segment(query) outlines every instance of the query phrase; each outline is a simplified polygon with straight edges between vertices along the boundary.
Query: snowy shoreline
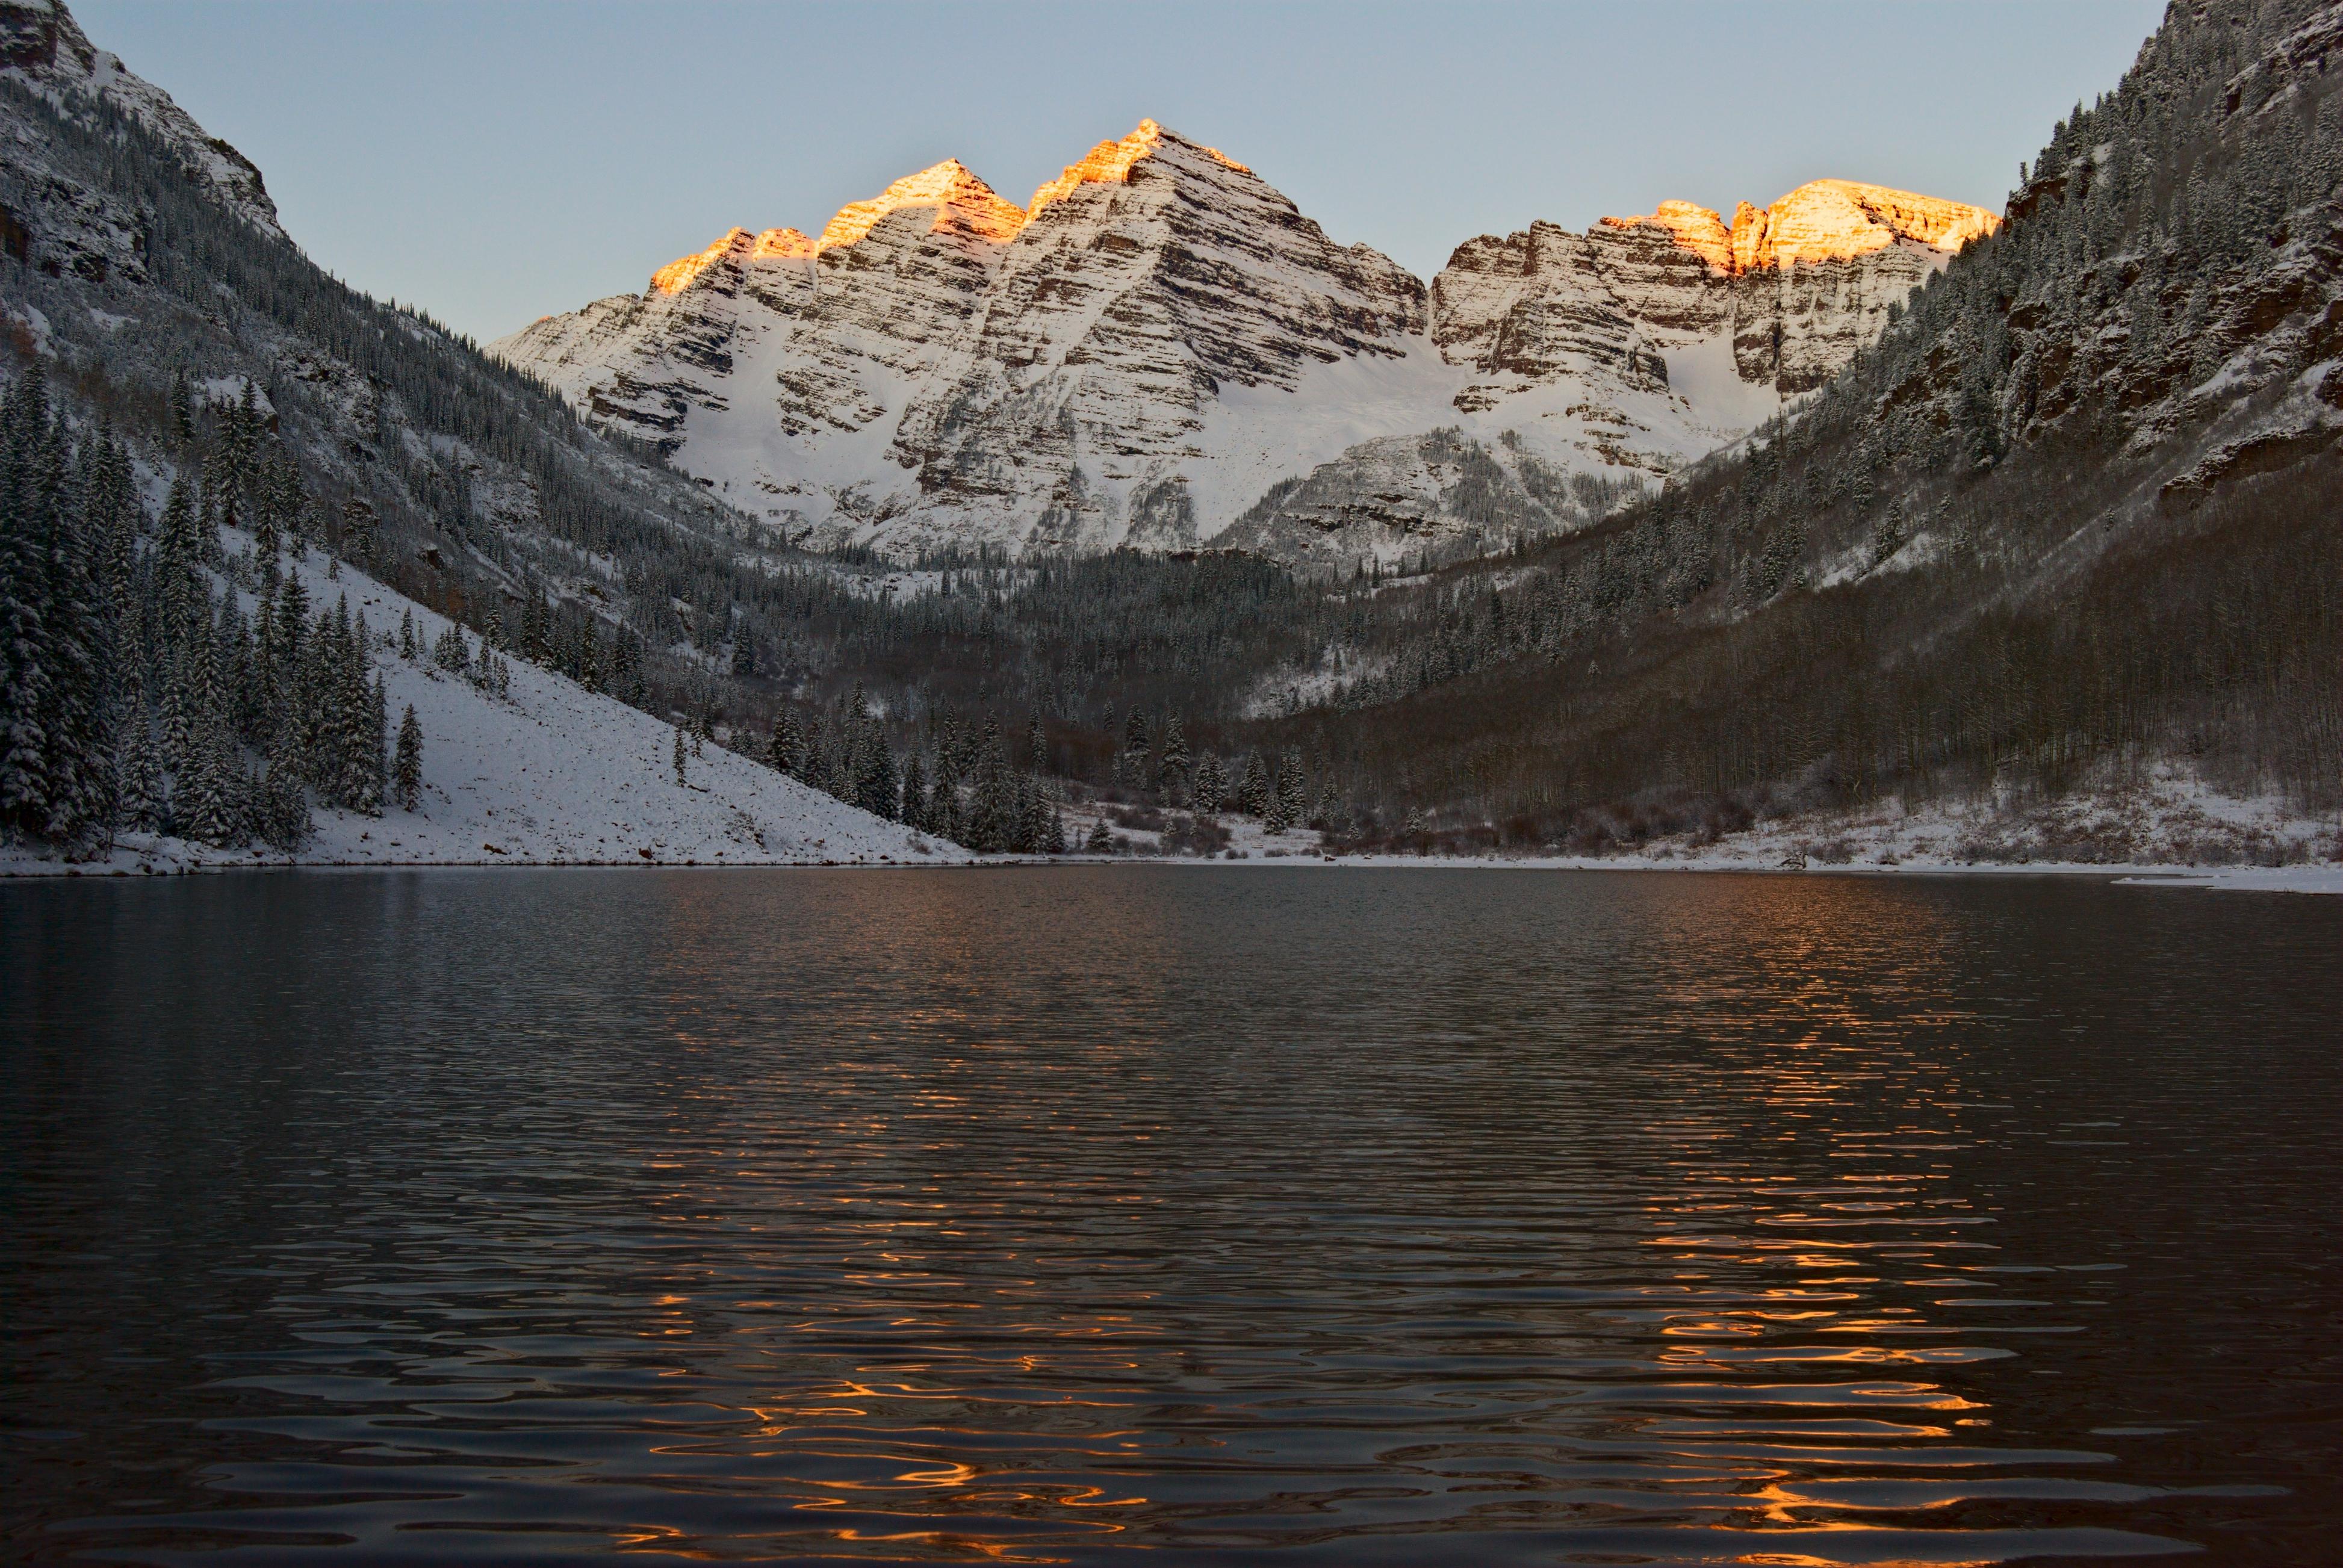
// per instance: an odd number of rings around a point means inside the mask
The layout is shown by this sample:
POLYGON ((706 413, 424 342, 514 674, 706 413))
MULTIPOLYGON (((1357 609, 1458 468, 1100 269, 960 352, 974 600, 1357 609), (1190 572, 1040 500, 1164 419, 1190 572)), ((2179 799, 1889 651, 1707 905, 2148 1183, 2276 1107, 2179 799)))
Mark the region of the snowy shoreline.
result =
MULTIPOLYGON (((1101 825, 1117 843, 1115 855, 979 855, 865 812, 719 746, 694 746, 677 770, 674 725, 518 660, 498 690, 393 650, 387 629, 409 617, 427 648, 453 624, 355 568, 301 552, 286 563, 317 606, 342 600, 368 618, 367 668, 385 680, 393 713, 411 705, 422 718, 424 786, 417 811, 387 807, 379 817, 320 807, 303 850, 218 847, 146 833, 120 834, 110 855, 76 864, 20 846, 0 847, 0 881, 145 877, 230 870, 572 868, 756 869, 1111 865, 1955 876, 2090 876, 2127 885, 2343 894, 2343 823, 2304 816, 2276 798, 2236 799, 2169 765, 2050 802, 1894 804, 1763 819, 1724 837, 1654 836, 1604 854, 1327 852, 1318 833, 1226 812, 1203 813, 1222 855, 1163 854, 1165 814, 1141 818, 1107 799, 1067 803, 1067 836, 1077 844, 1101 825)), ((248 536, 226 529, 231 548, 247 550, 248 536)))
POLYGON ((0 857, 0 880, 127 879, 240 871, 599 870, 984 869, 1082 867, 1169 868, 1240 871, 1265 869, 1417 869, 1440 871, 1584 872, 1868 878, 2088 877, 2119 886, 2343 895, 2343 864, 2308 864, 2276 867, 2048 861, 2019 863, 1768 866, 1734 859, 1604 857, 1335 855, 1303 849, 1236 859, 1150 856, 969 856, 963 859, 898 859, 887 856, 827 859, 608 859, 331 860, 261 855, 175 857, 124 849, 106 860, 75 863, 28 857, 0 857))

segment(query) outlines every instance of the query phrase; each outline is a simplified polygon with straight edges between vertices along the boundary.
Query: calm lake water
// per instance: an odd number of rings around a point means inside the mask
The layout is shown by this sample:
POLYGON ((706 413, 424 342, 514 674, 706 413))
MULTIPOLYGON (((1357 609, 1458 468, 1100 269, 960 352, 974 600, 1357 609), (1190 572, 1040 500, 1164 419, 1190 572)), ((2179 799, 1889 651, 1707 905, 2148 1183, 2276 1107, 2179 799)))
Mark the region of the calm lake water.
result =
POLYGON ((1419 871, 1075 868, 1000 871, 304 873, 0 888, 1 1552, 33 1562, 1094 1561, 1144 1549, 1155 1562, 1961 1563, 2202 1553, 2221 1564, 2343 1560, 2343 901, 2022 879, 1890 879, 1419 871))

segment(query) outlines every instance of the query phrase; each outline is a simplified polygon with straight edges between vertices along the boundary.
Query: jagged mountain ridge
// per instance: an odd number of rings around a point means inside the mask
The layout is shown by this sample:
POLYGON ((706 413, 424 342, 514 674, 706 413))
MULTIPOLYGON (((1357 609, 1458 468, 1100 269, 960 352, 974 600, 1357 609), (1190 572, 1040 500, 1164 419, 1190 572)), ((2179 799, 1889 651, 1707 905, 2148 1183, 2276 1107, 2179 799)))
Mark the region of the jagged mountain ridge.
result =
POLYGON ((1875 186, 1819 181, 1762 210, 1743 203, 1733 224, 1686 202, 1573 235, 1554 226, 1467 243, 1429 287, 1368 246, 1338 246, 1272 186, 1223 154, 1149 122, 1099 146, 1019 208, 950 160, 842 210, 814 239, 795 229, 733 230, 712 247, 659 269, 646 290, 542 319, 488 349, 548 381, 597 420, 659 440, 679 466, 788 536, 910 551, 949 544, 1053 549, 1238 546, 1288 558, 1395 557, 1489 525, 1548 531, 1580 516, 1564 498, 1571 476, 1655 477, 1738 436, 1832 374, 1885 323, 1888 307, 1997 218, 1976 208, 1875 186), (1433 470, 1393 491, 1388 444, 1454 428, 1493 474, 1503 505, 1469 514, 1433 470), (1272 492, 1307 477, 1328 502, 1304 518, 1278 509, 1272 492))

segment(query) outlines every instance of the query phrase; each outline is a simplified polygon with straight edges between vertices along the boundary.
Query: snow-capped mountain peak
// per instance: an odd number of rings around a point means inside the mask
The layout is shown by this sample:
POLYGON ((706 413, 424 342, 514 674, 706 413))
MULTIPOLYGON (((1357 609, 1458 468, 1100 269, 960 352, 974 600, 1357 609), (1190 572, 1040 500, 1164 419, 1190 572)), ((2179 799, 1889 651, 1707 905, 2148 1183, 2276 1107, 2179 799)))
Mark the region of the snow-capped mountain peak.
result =
POLYGON ((1738 272, 1829 260, 1847 260, 1906 241, 1948 256, 1974 240, 1996 232, 1999 216, 1972 206, 1873 185, 1824 178, 1804 185, 1762 210, 1744 202, 1737 207, 1731 233, 1732 270, 1738 272))
POLYGON ((1081 161, 1066 166, 1061 175, 1038 187, 1026 211, 1029 218, 1038 217, 1046 206, 1066 197, 1086 184, 1126 184, 1132 167, 1167 146, 1198 154, 1236 172, 1249 174, 1252 171, 1212 147, 1192 143, 1167 130, 1152 118, 1143 118, 1131 134, 1118 139, 1099 142, 1081 161))
POLYGON ((1028 219, 1025 210, 1004 199, 954 157, 893 182, 875 197, 844 206, 826 225, 816 243, 817 250, 860 242, 882 220, 905 208, 933 212, 931 232, 960 231, 977 238, 1004 244, 1014 238, 1028 219))
POLYGON ((787 535, 898 550, 976 542, 1014 550, 1225 545, 1287 555, 1402 553, 1451 524, 1391 501, 1393 464, 1433 485, 1434 469, 1384 445, 1453 428, 1525 487, 1514 527, 1567 527, 1553 498, 1570 474, 1654 478, 1735 437, 1830 376, 1885 324, 1886 307, 1997 220, 1978 208, 1874 186, 1823 179, 1734 217, 1681 200, 1575 235, 1551 225, 1462 246, 1431 288, 1368 246, 1341 246, 1244 163, 1148 119, 1069 165, 1020 209, 956 159, 935 164, 839 211, 820 232, 740 229, 656 273, 649 290, 539 321, 489 350, 544 377, 597 417, 662 443, 679 465, 787 535), (1296 532, 1265 498, 1324 468, 1342 502, 1296 532))

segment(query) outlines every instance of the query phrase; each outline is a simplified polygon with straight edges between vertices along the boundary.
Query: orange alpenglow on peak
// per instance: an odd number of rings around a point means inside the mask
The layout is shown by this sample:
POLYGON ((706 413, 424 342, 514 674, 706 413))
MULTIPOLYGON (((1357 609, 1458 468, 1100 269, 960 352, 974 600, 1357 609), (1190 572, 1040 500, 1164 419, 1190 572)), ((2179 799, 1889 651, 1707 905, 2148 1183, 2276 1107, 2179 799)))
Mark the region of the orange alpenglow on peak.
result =
MULTIPOLYGON (((1145 118, 1127 136, 1097 144, 1081 162, 1067 166, 1060 176, 1039 186, 1026 211, 1028 219, 1038 217, 1047 206, 1070 196, 1084 184, 1126 183, 1132 166, 1155 153, 1167 135, 1184 142, 1151 118, 1145 118)), ((1196 147, 1228 168, 1250 174, 1250 169, 1217 150, 1196 144, 1183 144, 1196 147)))
POLYGON ((1908 240, 1949 254, 1998 230, 1999 216, 1968 205, 1872 185, 1825 179, 1804 185, 1764 209, 1740 202, 1729 230, 1717 213, 1684 201, 1664 201, 1654 214, 1643 217, 1601 219, 1602 226, 1624 229, 1649 223, 1668 229, 1677 244, 1729 274, 1857 256, 1908 240))
MULTIPOLYGON (((906 208, 934 208, 930 233, 956 230, 995 243, 1008 243, 1050 204, 1063 199, 1087 183, 1124 183, 1133 165, 1155 153, 1168 136, 1238 172, 1251 171, 1217 150, 1178 138, 1150 118, 1123 138, 1099 143, 1083 159, 1039 188, 1029 210, 1003 199, 958 159, 949 159, 892 183, 877 196, 840 207, 816 238, 793 228, 768 229, 754 236, 737 226, 706 250, 672 261, 651 275, 650 290, 669 296, 685 291, 716 262, 733 256, 750 261, 803 261, 834 246, 856 244, 894 212, 906 208)), ((1670 202, 1663 211, 1688 205, 1670 202)))
POLYGON ((935 208, 930 232, 957 228, 999 243, 1013 238, 1026 222, 1023 210, 1001 198, 955 158, 896 181, 875 197, 846 206, 832 217, 817 239, 793 227, 770 228, 755 235, 737 226, 706 250, 678 259, 652 274, 650 289, 668 296, 682 292, 713 264, 731 255, 750 261, 801 261, 814 258, 823 249, 858 242, 891 213, 905 208, 935 208))
POLYGON ((1676 244, 1701 256, 1714 266, 1731 270, 1731 235, 1717 213, 1687 201, 1670 200, 1662 202, 1653 214, 1634 218, 1604 217, 1599 221, 1604 226, 1628 228, 1647 223, 1669 229, 1676 244))
POLYGON ((706 269, 734 250, 754 242, 747 230, 736 226, 704 251, 682 257, 656 270, 650 277, 650 288, 659 293, 671 295, 683 291, 706 269))
POLYGON ((815 244, 817 250, 858 242, 890 213, 905 207, 934 207, 938 213, 931 231, 958 226, 997 243, 1012 239, 1027 221, 1024 210, 1003 199, 957 159, 950 159, 893 183, 876 197, 846 206, 832 217, 815 244))
POLYGON ((817 254, 816 241, 794 227, 766 229, 758 236, 750 255, 752 259, 809 259, 817 254))

